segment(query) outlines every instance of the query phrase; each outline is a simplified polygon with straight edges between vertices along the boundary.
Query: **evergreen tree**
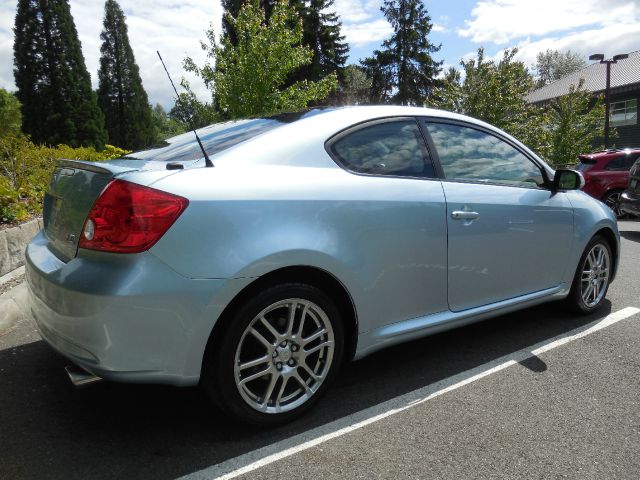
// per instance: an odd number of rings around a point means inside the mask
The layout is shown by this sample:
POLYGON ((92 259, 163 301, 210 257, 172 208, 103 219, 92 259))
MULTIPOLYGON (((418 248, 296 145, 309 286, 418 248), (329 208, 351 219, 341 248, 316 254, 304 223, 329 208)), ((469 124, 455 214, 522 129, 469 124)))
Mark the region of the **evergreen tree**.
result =
POLYGON ((440 51, 441 46, 430 42, 428 38, 433 26, 431 19, 421 0, 385 0, 381 10, 393 28, 394 32, 391 38, 383 42, 382 49, 374 51, 374 55, 361 62, 373 82, 373 95, 383 101, 387 100, 393 103, 405 105, 423 105, 435 88, 441 83, 437 78, 442 62, 435 62, 430 54, 440 51))
POLYGON ((57 144, 64 143, 73 146, 85 145, 102 148, 106 140, 103 116, 97 104, 95 93, 91 90, 91 81, 82 55, 81 46, 67 0, 19 0, 14 29, 14 74, 17 90, 16 96, 22 104, 23 128, 37 143, 57 144))
POLYGON ((125 17, 123 12, 116 0, 106 0, 105 6, 104 27, 100 37, 102 41, 99 73, 98 103, 103 112, 110 143, 126 149, 136 150, 154 143, 155 135, 148 98, 143 86, 133 52, 129 42, 125 17))
POLYGON ((341 33, 341 23, 337 14, 328 10, 334 5, 334 0, 309 0, 296 2, 302 20, 303 30, 303 37, 302 44, 311 49, 313 55, 311 63, 298 69, 289 81, 307 80, 317 81, 332 73, 336 73, 340 79, 348 56, 349 47, 341 33))

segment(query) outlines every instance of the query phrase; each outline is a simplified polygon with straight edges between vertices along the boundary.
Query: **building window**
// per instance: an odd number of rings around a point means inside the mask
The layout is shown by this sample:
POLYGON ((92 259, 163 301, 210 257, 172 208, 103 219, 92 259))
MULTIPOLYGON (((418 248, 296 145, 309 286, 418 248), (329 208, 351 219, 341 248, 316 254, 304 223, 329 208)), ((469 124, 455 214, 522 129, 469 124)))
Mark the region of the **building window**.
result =
POLYGON ((629 125, 637 125, 637 99, 624 100, 626 101, 615 102, 610 104, 610 125, 613 127, 629 125))

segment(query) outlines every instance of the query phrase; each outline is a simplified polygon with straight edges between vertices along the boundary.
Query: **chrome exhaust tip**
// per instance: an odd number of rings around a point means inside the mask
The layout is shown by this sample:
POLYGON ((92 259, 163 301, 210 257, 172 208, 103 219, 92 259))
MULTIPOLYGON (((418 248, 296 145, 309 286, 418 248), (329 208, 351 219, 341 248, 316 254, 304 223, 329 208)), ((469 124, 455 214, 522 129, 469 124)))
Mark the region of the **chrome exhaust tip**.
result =
POLYGON ((104 380, 100 377, 96 376, 77 366, 73 365, 65 366, 65 370, 70 380, 75 387, 78 388, 84 387, 104 380))

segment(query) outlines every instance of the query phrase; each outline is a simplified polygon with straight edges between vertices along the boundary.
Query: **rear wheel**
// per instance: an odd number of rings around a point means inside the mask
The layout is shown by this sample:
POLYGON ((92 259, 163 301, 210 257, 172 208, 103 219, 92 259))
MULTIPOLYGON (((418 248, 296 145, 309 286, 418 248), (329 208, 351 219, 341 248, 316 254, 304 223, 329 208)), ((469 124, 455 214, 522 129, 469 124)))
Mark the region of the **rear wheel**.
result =
POLYGON ((310 285, 291 283, 270 288, 253 298, 236 312, 223 330, 210 340, 203 365, 202 384, 206 392, 223 410, 246 423, 267 426, 289 421, 305 412, 320 398, 335 376, 343 356, 343 330, 339 312, 333 301, 319 289, 310 285))
POLYGON ((602 201, 613 211, 617 218, 624 218, 626 214, 620 209, 620 203, 622 192, 622 190, 612 190, 604 196, 602 201))
POLYGON ((596 235, 588 244, 580 260, 572 285, 571 291, 566 300, 571 309, 579 313, 587 314, 599 309, 602 305, 609 287, 613 264, 610 245, 604 237, 596 235))

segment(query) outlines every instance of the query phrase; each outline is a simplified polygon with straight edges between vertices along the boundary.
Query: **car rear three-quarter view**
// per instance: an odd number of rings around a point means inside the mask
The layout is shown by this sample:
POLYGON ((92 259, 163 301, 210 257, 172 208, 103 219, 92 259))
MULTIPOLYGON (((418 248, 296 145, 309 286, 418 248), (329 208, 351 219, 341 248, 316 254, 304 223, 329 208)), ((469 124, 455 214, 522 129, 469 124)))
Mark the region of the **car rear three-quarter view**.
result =
POLYGON ((616 272, 620 243, 615 218, 609 207, 579 191, 585 180, 573 170, 553 170, 516 139, 483 122, 443 111, 406 107, 356 107, 312 111, 216 124, 197 131, 214 167, 208 167, 192 132, 167 140, 164 145, 108 162, 63 161, 55 171, 45 197, 44 228, 27 247, 26 256, 31 309, 43 338, 77 367, 71 374, 76 383, 98 380, 191 386, 200 384, 218 406, 241 421, 263 426, 289 421, 312 407, 332 382, 344 362, 363 357, 384 347, 548 301, 561 300, 578 312, 591 313, 600 307, 616 272))

